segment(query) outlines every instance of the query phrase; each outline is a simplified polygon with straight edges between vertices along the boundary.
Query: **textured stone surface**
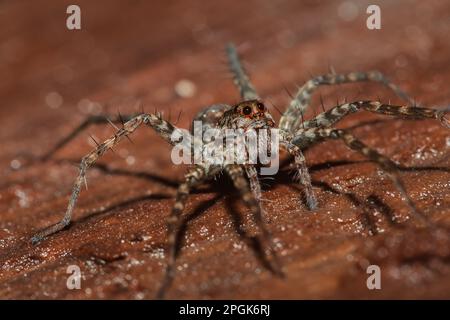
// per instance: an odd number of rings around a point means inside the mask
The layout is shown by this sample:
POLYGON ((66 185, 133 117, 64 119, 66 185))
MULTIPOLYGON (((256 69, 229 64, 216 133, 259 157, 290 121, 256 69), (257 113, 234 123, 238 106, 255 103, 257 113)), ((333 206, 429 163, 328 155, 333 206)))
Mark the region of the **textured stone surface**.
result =
MULTIPOLYGON (((78 1, 82 11, 82 31, 68 31, 65 27, 67 1, 9 2, 1 3, 0 92, 0 141, 0 298, 152 298, 161 280, 165 260, 166 238, 165 219, 170 211, 177 182, 182 179, 185 168, 171 164, 169 147, 153 132, 142 127, 133 137, 134 144, 125 141, 100 161, 102 165, 88 173, 89 190, 82 190, 71 227, 32 247, 28 238, 37 230, 56 222, 63 215, 77 170, 70 162, 76 162, 92 148, 88 133, 102 141, 114 131, 110 126, 92 126, 47 162, 38 162, 32 159, 43 154, 91 113, 137 112, 141 103, 148 112, 158 109, 174 120, 181 109, 178 126, 187 128, 194 114, 207 104, 240 100, 226 69, 223 48, 227 41, 236 41, 256 87, 264 98, 282 110, 290 100, 284 88, 293 91, 313 74, 327 73, 329 64, 339 72, 379 69, 426 106, 449 105, 450 45, 449 2, 437 1, 381 1, 382 30, 370 32, 365 26, 367 2, 316 1, 241 1, 237 7, 228 1, 185 1, 160 7, 148 1, 107 2, 78 1), (73 264, 78 265, 83 273, 82 290, 68 290, 66 268, 73 264), (185 92, 181 79, 195 86, 185 92)), ((256 229, 224 176, 190 196, 186 213, 195 216, 188 223, 175 281, 167 296, 174 298, 450 298, 450 239, 448 231, 425 229, 408 218, 408 209, 389 180, 372 164, 337 142, 325 142, 306 151, 319 203, 317 212, 307 211, 288 165, 272 180, 265 181, 264 204, 267 211, 267 224, 288 278, 280 280, 265 269, 246 240, 238 234, 236 226, 242 223, 250 234, 256 229), (366 287, 366 266, 377 263, 382 270, 382 290, 369 291, 366 287), (372 237, 362 224, 365 200, 371 200, 372 230, 379 231, 372 237), (392 215, 398 216, 397 223, 390 222, 392 215)), ((404 121, 361 112, 340 123, 338 127, 351 128, 357 137, 409 169, 402 170, 402 177, 417 206, 439 225, 450 225, 449 131, 433 121, 404 121)), ((376 99, 398 101, 389 91, 373 83, 320 89, 327 107, 335 105, 337 99, 376 99)), ((318 94, 313 105, 319 106, 318 94)))

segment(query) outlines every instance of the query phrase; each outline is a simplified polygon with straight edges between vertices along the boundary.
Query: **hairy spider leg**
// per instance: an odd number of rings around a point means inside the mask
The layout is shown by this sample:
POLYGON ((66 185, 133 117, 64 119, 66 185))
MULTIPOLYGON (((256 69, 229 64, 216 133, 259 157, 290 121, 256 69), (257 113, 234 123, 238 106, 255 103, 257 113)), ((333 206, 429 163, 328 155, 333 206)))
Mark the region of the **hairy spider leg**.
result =
POLYGON ((294 157, 294 161, 297 171, 297 176, 299 181, 304 188, 304 194, 307 206, 309 210, 313 210, 317 208, 317 199, 314 192, 312 187, 311 178, 306 164, 306 160, 303 153, 300 148, 295 145, 291 143, 285 143, 287 149, 290 154, 294 157))
POLYGON ((427 217, 420 211, 416 207, 411 198, 410 198, 402 181, 396 165, 393 161, 369 147, 345 130, 332 128, 311 128, 305 130, 301 129, 296 132, 296 135, 291 142, 301 148, 315 144, 324 140, 325 139, 340 139, 349 147, 365 156, 382 168, 388 175, 405 200, 410 210, 415 217, 430 227, 432 224, 427 217))
POLYGON ((92 125, 99 124, 108 124, 106 123, 122 124, 123 125, 125 121, 129 121, 137 115, 120 115, 110 120, 107 115, 92 115, 86 118, 81 124, 65 137, 58 142, 55 146, 42 156, 40 158, 41 161, 45 161, 49 159, 58 151, 66 145, 75 138, 78 134, 92 125))
POLYGON ((372 71, 368 72, 353 72, 346 74, 334 74, 332 73, 319 76, 309 80, 299 89, 290 103, 280 120, 279 129, 292 133, 300 127, 302 115, 305 113, 310 104, 312 95, 317 88, 323 85, 332 85, 350 83, 371 81, 380 83, 393 91, 398 96, 408 102, 408 104, 415 105, 414 100, 410 98, 407 94, 396 85, 391 82, 381 73, 377 71, 372 71))
POLYGON ((238 55, 236 48, 234 44, 231 43, 226 46, 226 51, 229 63, 229 66, 234 77, 234 83, 238 88, 240 92, 241 97, 245 100, 251 100, 260 99, 243 68, 238 55))
POLYGON ((248 182, 245 176, 245 172, 241 165, 233 164, 227 164, 224 169, 227 173, 232 181, 234 186, 239 192, 243 201, 253 214, 257 226, 260 232, 257 238, 264 252, 269 251, 270 255, 265 254, 264 256, 269 259, 271 270, 273 272, 277 275, 283 277, 284 275, 279 261, 274 249, 271 236, 265 225, 263 216, 258 202, 255 197, 253 192, 250 190, 248 182))
POLYGON ((80 166, 79 174, 74 184, 72 194, 69 201, 68 206, 63 219, 54 225, 48 227, 34 235, 31 239, 32 243, 38 243, 47 236, 57 232, 63 229, 70 224, 72 213, 81 190, 81 185, 86 182, 86 171, 91 166, 104 154, 121 140, 135 131, 143 123, 149 126, 159 133, 160 136, 169 143, 173 144, 170 138, 172 133, 176 128, 168 122, 162 119, 159 115, 149 114, 141 114, 128 121, 111 137, 100 144, 92 151, 82 158, 80 166))
POLYGON ((172 209, 171 214, 167 220, 168 238, 168 252, 167 250, 168 260, 162 283, 157 293, 157 298, 160 299, 164 298, 167 290, 170 286, 175 276, 175 265, 181 240, 180 237, 180 231, 183 226, 184 221, 181 218, 188 196, 191 190, 215 174, 217 170, 214 170, 206 172, 204 167, 197 165, 186 174, 184 182, 180 184, 177 191, 175 203, 172 209))
POLYGON ((438 119, 444 127, 450 128, 450 120, 444 116, 449 110, 438 110, 429 108, 410 106, 401 106, 386 104, 376 101, 355 101, 357 102, 347 103, 334 107, 310 120, 304 122, 301 130, 318 127, 328 127, 336 123, 349 114, 354 113, 360 110, 364 110, 375 113, 401 117, 407 119, 413 119, 417 120, 422 119, 438 119))

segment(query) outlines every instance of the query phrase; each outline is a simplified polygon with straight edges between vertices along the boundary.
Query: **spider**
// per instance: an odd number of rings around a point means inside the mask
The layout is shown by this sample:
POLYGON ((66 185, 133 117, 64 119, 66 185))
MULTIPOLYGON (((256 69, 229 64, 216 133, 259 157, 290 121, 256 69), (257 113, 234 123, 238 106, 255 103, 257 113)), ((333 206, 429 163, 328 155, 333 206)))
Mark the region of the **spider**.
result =
MULTIPOLYGON (((299 181, 303 188, 307 209, 314 210, 317 206, 317 201, 311 184, 311 180, 302 150, 327 139, 340 139, 351 149, 364 155, 383 169, 391 179, 405 200, 412 215, 429 225, 428 218, 418 210, 407 193, 394 162, 363 143, 346 130, 333 128, 333 124, 350 114, 362 110, 381 114, 414 119, 438 119, 445 127, 450 128, 450 120, 445 111, 415 106, 413 102, 400 88, 388 81, 384 75, 376 71, 369 72, 353 72, 346 74, 331 73, 316 77, 306 82, 295 95, 281 118, 278 126, 280 147, 286 150, 293 158, 299 181), (303 115, 309 106, 313 92, 320 86, 359 82, 371 81, 380 83, 394 91, 397 95, 407 101, 408 105, 399 106, 373 101, 357 101, 338 105, 322 113, 307 121, 303 121, 303 115)), ((180 218, 191 190, 222 172, 229 176, 235 188, 239 191, 241 198, 252 214, 259 229, 256 239, 263 251, 269 267, 276 275, 283 276, 283 272, 272 245, 270 235, 264 224, 260 185, 256 165, 229 163, 222 165, 195 164, 187 173, 184 180, 178 187, 174 206, 167 220, 168 236, 167 262, 164 278, 156 296, 163 298, 175 275, 175 266, 181 231, 184 221, 180 218)), ((239 90, 242 101, 235 105, 217 104, 210 106, 198 113, 194 120, 201 120, 205 128, 256 128, 269 129, 275 127, 275 123, 268 109, 256 92, 241 64, 234 44, 227 44, 226 53, 235 84, 239 90)), ((117 129, 116 133, 82 158, 78 178, 77 176, 65 215, 59 222, 42 230, 33 236, 31 241, 35 244, 68 226, 82 185, 86 180, 86 171, 107 151, 124 138, 128 138, 140 125, 144 124, 155 130, 164 140, 173 145, 172 134, 177 128, 172 124, 162 119, 160 114, 143 113, 135 116, 127 116, 113 121, 122 123, 122 127, 117 129)), ((72 133, 53 148, 43 159, 48 158, 90 124, 111 122, 108 118, 97 116, 89 118, 72 133)))

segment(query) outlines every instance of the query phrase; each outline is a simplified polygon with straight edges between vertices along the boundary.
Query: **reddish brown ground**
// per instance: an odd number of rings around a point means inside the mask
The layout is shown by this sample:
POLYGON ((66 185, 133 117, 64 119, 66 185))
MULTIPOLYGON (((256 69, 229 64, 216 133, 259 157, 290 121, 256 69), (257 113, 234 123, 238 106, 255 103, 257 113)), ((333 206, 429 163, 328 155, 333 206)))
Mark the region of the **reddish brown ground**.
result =
MULTIPOLYGON (((160 6, 148 1, 95 1, 78 1, 82 10, 82 31, 68 31, 65 27, 65 10, 70 1, 10 1, 1 3, 0 55, 1 139, 0 226, 0 298, 152 298, 162 278, 166 241, 165 219, 172 205, 176 183, 182 179, 185 168, 171 164, 169 147, 153 132, 143 128, 133 137, 134 145, 124 142, 100 161, 107 167, 89 171, 89 191, 82 191, 71 227, 32 247, 28 239, 37 230, 56 222, 63 214, 77 170, 66 160, 77 161, 92 148, 88 133, 102 140, 113 132, 109 126, 91 127, 46 163, 29 160, 45 152, 91 114, 97 112, 137 112, 140 101, 148 112, 156 108, 174 116, 183 110, 178 126, 187 128, 194 114, 206 105, 219 102, 232 103, 240 99, 227 74, 222 48, 229 40, 237 43, 260 94, 282 109, 289 99, 283 87, 291 91, 313 74, 326 73, 330 64, 339 72, 379 69, 428 107, 448 104, 450 74, 449 1, 382 1, 382 30, 370 32, 365 26, 365 5, 359 0, 359 14, 351 22, 344 19, 339 1, 240 1, 239 7, 227 1, 189 1, 160 6), (67 266, 77 264, 83 272, 82 290, 66 289, 67 266), (197 91, 190 99, 177 96, 173 87, 181 78, 194 82, 197 91), (64 99, 60 108, 50 108, 46 100, 53 104, 51 92, 56 92, 64 99)), ((286 272, 286 280, 271 275, 237 231, 233 216, 241 217, 249 233, 256 231, 247 211, 240 205, 233 209, 237 199, 225 177, 191 196, 185 213, 198 216, 189 222, 175 280, 168 298, 450 298, 450 237, 448 231, 425 229, 414 220, 407 221, 408 211, 392 183, 373 165, 338 142, 325 142, 306 152, 319 202, 319 210, 310 213, 299 199, 302 193, 290 179, 290 170, 286 166, 264 190, 267 224, 286 272), (369 291, 366 287, 366 266, 379 264, 382 274, 382 290, 369 291), (379 231, 374 237, 361 225, 365 200, 372 200, 372 229, 379 231), (399 216, 398 223, 389 223, 391 215, 399 216)), ((402 121, 361 112, 342 122, 341 127, 351 127, 357 137, 411 170, 401 172, 408 190, 420 210, 440 225, 450 225, 449 132, 434 121, 402 121)), ((321 90, 327 107, 336 103, 336 99, 379 98, 399 102, 389 91, 372 83, 321 90)))

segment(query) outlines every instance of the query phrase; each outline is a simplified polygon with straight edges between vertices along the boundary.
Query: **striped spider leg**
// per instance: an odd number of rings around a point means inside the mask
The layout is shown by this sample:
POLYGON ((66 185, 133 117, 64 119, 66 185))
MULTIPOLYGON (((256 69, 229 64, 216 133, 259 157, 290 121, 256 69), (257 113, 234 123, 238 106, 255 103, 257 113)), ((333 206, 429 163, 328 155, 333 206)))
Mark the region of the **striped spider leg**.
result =
MULTIPOLYGON (((99 158, 112 148, 124 138, 132 134, 141 124, 145 124, 154 129, 163 139, 172 144, 171 137, 172 132, 176 129, 172 124, 162 119, 160 115, 148 114, 139 114, 123 124, 122 128, 118 129, 114 135, 102 143, 97 145, 97 147, 81 159, 79 174, 75 181, 70 199, 64 217, 57 223, 40 231, 32 237, 31 241, 35 244, 41 241, 46 237, 63 229, 70 224, 73 210, 81 190, 82 183, 86 183, 86 172, 99 158)), ((62 146, 73 138, 80 130, 77 129, 75 134, 72 134, 63 140, 64 143, 57 144, 58 148, 62 146)))
POLYGON ((374 162, 386 172, 402 195, 406 202, 410 210, 415 217, 429 226, 431 225, 427 217, 417 209, 407 192, 404 184, 401 179, 396 165, 393 161, 369 147, 359 140, 346 130, 331 128, 332 125, 340 120, 344 117, 360 110, 365 110, 376 113, 412 119, 436 119, 445 127, 450 128, 450 120, 446 115, 448 111, 428 108, 409 106, 400 106, 385 104, 374 101, 358 101, 350 103, 346 103, 335 107, 321 114, 310 120, 303 123, 302 128, 298 129, 291 138, 289 138, 290 143, 296 146, 301 150, 326 139, 340 139, 351 149, 360 153, 374 162))
POLYGON ((302 117, 305 113, 310 105, 311 99, 313 94, 320 86, 362 82, 377 82, 392 90, 395 94, 404 100, 410 105, 415 105, 414 100, 409 97, 405 92, 396 85, 391 82, 379 71, 370 71, 368 72, 353 72, 346 74, 336 74, 332 73, 318 76, 309 80, 301 87, 299 89, 291 101, 288 107, 282 116, 280 120, 279 128, 290 133, 295 132, 300 126, 302 122, 302 117))
POLYGON ((85 130, 92 125, 101 124, 111 124, 114 128, 118 129, 114 124, 120 124, 124 125, 125 122, 130 120, 138 115, 123 115, 119 114, 118 116, 110 120, 107 115, 92 115, 86 118, 78 127, 71 131, 72 132, 62 139, 52 148, 46 153, 42 156, 40 158, 41 161, 45 161, 49 159, 61 149, 71 141, 80 133, 85 130))
POLYGON ((156 296, 159 299, 164 298, 167 290, 170 286, 175 275, 175 265, 181 241, 180 236, 180 230, 182 229, 184 221, 181 218, 187 199, 191 190, 195 187, 206 181, 209 177, 213 176, 220 171, 219 168, 211 168, 211 170, 199 165, 197 165, 185 175, 185 181, 179 185, 176 196, 175 202, 170 215, 167 220, 168 238, 168 249, 167 253, 168 259, 162 282, 156 296))
MULTIPOLYGON (((279 129, 287 133, 292 133, 299 129, 300 125, 303 121, 303 116, 310 104, 312 95, 320 86, 327 85, 335 85, 340 84, 371 81, 380 83, 393 91, 396 95, 413 105, 413 100, 403 91, 399 87, 392 83, 381 73, 377 71, 371 71, 369 72, 353 72, 346 74, 337 74, 331 73, 315 77, 307 81, 296 93, 280 120, 279 129)), ((317 201, 311 185, 311 179, 301 151, 288 144, 287 149, 294 158, 298 172, 299 182, 303 185, 304 189, 307 207, 311 210, 317 208, 317 201)))

